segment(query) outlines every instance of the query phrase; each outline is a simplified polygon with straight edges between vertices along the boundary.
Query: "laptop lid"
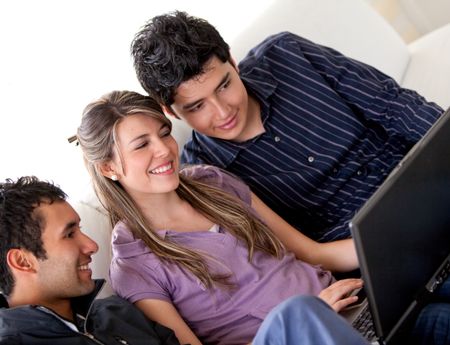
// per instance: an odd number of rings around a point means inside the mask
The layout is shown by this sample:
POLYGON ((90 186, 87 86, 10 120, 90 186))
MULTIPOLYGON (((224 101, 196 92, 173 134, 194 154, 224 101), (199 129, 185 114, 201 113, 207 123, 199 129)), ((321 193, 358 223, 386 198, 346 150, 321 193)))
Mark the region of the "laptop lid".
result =
POLYGON ((414 146, 352 220, 350 226, 354 240, 377 335, 388 342, 419 301, 421 292, 426 288, 432 291, 447 275, 449 270, 450 236, 450 110, 447 110, 420 141, 414 146))

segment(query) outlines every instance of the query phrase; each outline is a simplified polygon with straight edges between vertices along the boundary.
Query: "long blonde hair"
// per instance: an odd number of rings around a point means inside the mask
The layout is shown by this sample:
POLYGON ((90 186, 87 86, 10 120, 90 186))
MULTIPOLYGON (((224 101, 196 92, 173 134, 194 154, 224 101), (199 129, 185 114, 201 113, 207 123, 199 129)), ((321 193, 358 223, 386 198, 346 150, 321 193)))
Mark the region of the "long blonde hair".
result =
MULTIPOLYGON (((138 206, 118 182, 105 177, 100 170, 100 164, 112 160, 116 143, 115 128, 122 119, 130 115, 139 114, 150 116, 171 128, 171 123, 164 115, 159 105, 150 97, 129 91, 113 91, 88 105, 84 110, 81 123, 77 132, 77 138, 83 152, 84 161, 92 180, 95 193, 109 214, 110 221, 113 227, 118 221, 123 221, 129 228, 135 237, 140 239, 148 246, 151 251, 161 259, 176 263, 190 271, 208 288, 212 287, 214 283, 221 285, 233 285, 228 281, 229 275, 214 274, 209 271, 204 256, 190 249, 175 243, 169 237, 163 238, 157 235, 138 206)), ((255 250, 262 251, 269 255, 279 258, 283 256, 284 250, 282 245, 269 228, 249 211, 240 200, 216 187, 195 180, 180 174, 180 183, 176 191, 179 197, 191 204, 193 208, 203 214, 206 218, 224 228, 246 244, 248 251, 248 261, 252 260, 255 250)))

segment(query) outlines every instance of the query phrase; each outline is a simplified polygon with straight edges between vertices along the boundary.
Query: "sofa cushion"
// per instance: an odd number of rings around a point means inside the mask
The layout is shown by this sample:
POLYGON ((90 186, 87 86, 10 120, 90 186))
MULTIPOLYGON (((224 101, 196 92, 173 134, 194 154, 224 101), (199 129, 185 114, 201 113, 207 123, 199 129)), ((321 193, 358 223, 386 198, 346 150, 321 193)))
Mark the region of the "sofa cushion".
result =
POLYGON ((245 56, 249 49, 257 44, 269 35, 284 31, 290 31, 318 43, 335 49, 346 55, 376 67, 399 82, 401 81, 409 59, 409 52, 407 46, 395 30, 375 11, 364 1, 356 0, 288 0, 276 0, 254 20, 248 22, 246 27, 238 37, 229 43, 231 48, 232 55, 239 61, 245 56))
POLYGON ((83 232, 95 241, 97 242, 99 249, 97 253, 92 256, 91 268, 93 273, 93 278, 103 278, 107 280, 107 282, 99 295, 101 297, 105 297, 114 293, 109 283, 109 267, 111 259, 111 240, 112 226, 111 226, 105 210, 101 205, 93 190, 92 185, 88 184, 85 195, 78 201, 71 203, 79 215, 81 220, 80 224, 83 232))

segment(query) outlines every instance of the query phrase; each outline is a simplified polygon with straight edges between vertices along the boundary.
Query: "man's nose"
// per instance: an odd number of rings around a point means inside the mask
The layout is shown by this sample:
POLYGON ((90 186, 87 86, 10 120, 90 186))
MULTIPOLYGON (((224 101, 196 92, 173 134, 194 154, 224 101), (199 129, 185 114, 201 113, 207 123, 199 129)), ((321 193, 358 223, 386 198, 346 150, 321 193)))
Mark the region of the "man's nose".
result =
POLYGON ((214 103, 215 109, 216 109, 216 113, 218 118, 223 119, 227 118, 230 114, 230 112, 228 104, 224 101, 218 98, 217 98, 214 103))
POLYGON ((88 236, 83 233, 82 236, 83 236, 82 240, 82 244, 83 252, 87 253, 90 255, 91 255, 97 252, 99 248, 97 243, 88 236))

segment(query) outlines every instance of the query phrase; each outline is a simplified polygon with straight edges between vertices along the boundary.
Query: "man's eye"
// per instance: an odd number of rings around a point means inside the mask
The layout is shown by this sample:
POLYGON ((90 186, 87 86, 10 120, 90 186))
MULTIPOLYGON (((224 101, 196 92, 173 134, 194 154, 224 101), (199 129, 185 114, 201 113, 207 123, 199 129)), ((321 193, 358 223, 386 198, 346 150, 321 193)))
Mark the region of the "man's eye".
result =
POLYGON ((190 108, 189 111, 190 112, 195 112, 201 109, 202 105, 203 104, 199 104, 195 105, 196 106, 190 108))
POLYGON ((75 231, 71 231, 67 233, 65 237, 68 238, 73 238, 75 234, 75 231))
POLYGON ((220 90, 224 90, 224 89, 228 88, 231 82, 230 78, 229 80, 228 80, 221 86, 220 90))

